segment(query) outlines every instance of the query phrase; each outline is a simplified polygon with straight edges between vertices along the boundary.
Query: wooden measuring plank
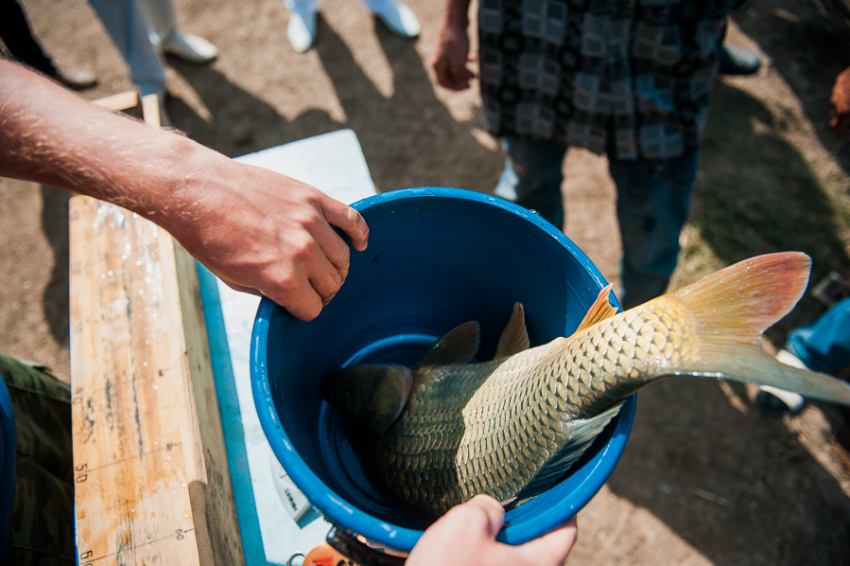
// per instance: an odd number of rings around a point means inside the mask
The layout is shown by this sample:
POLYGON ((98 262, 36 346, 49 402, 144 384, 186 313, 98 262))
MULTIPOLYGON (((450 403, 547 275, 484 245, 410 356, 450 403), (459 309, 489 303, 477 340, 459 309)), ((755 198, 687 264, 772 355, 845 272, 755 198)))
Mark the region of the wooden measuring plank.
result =
POLYGON ((142 98, 140 103, 142 108, 142 117, 145 122, 150 125, 158 128, 162 125, 161 120, 160 103, 159 96, 155 94, 150 94, 143 97, 142 98))
POLYGON ((154 94, 150 94, 140 98, 139 93, 135 90, 130 90, 125 92, 119 93, 98 99, 92 101, 92 104, 113 112, 125 113, 134 117, 140 118, 148 124, 155 127, 161 127, 160 101, 158 95, 154 94))
POLYGON ((124 112, 137 109, 139 105, 139 95, 137 91, 133 90, 123 92, 98 99, 92 101, 92 104, 114 112, 124 112))
POLYGON ((79 564, 172 564, 179 565, 244 564, 207 343, 194 260, 162 229, 122 208, 85 197, 73 197, 70 206, 71 275, 70 284, 72 422, 74 435, 75 497, 79 564))

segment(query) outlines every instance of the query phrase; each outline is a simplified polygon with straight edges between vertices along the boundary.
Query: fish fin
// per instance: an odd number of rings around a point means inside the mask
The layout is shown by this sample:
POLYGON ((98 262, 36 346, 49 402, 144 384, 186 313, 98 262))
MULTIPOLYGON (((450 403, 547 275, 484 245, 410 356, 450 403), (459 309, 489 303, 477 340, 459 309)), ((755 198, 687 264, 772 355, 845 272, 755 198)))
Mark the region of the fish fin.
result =
POLYGON ((664 374, 721 378, 763 385, 768 385, 796 392, 808 397, 850 405, 850 384, 826 375, 787 366, 765 352, 761 335, 763 331, 787 314, 796 304, 806 288, 811 262, 807 255, 798 251, 759 256, 730 266, 654 301, 672 300, 685 307, 694 319, 699 342, 698 358, 664 374))
POLYGON ((586 314, 584 318, 574 333, 578 333, 597 323, 607 319, 617 314, 617 308, 611 305, 609 297, 613 284, 610 284, 600 291, 595 301, 586 314))
POLYGON ((829 375, 796 368, 783 364, 767 354, 763 357, 752 353, 744 355, 717 353, 718 358, 705 354, 704 363, 712 369, 685 368, 670 375, 716 378, 769 386, 798 393, 805 397, 833 403, 850 405, 850 384, 829 375))
POLYGON ((549 488, 552 484, 563 476, 569 469, 586 451, 608 423, 618 414, 622 406, 623 401, 595 416, 584 419, 567 420, 562 423, 565 440, 558 449, 535 474, 531 480, 516 496, 519 501, 534 496, 549 488))
POLYGON ((530 344, 525 322, 524 309, 521 303, 517 302, 514 306, 511 318, 502 334, 498 343, 494 359, 498 359, 510 356, 525 350, 529 348, 530 344))
POLYGON ((365 364, 345 367, 325 374, 320 384, 320 391, 324 399, 342 413, 348 422, 354 426, 369 430, 381 437, 390 426, 400 415, 411 393, 413 381, 411 370, 403 366, 391 365, 365 364))
POLYGON ((405 406, 412 390, 413 378, 411 370, 401 365, 388 365, 382 367, 382 378, 377 380, 373 392, 366 423, 373 431, 382 436, 397 419, 405 406))
POLYGON ((427 366, 454 364, 466 364, 476 353, 479 346, 479 326, 477 322, 471 321, 458 326, 433 343, 412 368, 413 373, 427 366))

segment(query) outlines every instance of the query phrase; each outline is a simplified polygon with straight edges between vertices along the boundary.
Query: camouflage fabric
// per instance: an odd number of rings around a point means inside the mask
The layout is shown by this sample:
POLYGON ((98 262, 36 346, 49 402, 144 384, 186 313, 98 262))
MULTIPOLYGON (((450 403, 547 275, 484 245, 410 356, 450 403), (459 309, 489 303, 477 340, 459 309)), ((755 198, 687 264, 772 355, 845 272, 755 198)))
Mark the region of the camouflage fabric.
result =
POLYGON ((73 506, 73 462, 71 428, 70 386, 60 381, 37 366, 0 354, 0 371, 12 402, 16 430, 15 497, 13 502, 10 564, 17 566, 62 566, 76 563, 73 506))
POLYGON ((710 96, 718 71, 720 48, 725 31, 727 12, 741 6, 744 0, 481 0, 479 9, 480 81, 485 123, 489 132, 496 136, 509 136, 583 147, 619 160, 670 159, 696 149, 707 117, 710 96))

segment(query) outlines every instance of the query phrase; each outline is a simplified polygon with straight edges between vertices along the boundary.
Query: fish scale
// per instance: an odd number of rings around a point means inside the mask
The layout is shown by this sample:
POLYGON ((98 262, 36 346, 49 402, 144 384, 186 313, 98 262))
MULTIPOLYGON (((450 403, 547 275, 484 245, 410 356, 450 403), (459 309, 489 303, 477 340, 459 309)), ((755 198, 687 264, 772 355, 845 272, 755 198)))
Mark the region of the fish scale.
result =
POLYGON ((608 288, 602 292, 575 335, 529 349, 522 317, 518 327, 512 317, 496 351, 501 351, 503 338, 509 349, 490 362, 467 364, 478 344, 477 326, 462 325, 436 342, 411 371, 374 365, 381 379, 393 379, 395 386, 381 391, 370 378, 373 372, 344 368, 323 382, 323 396, 341 411, 350 410, 352 427, 360 432, 362 455, 369 469, 388 491, 422 512, 438 515, 482 492, 504 501, 532 496, 550 487, 581 455, 619 409, 623 399, 640 388, 659 379, 684 375, 732 379, 788 389, 814 398, 850 404, 850 387, 832 378, 780 364, 761 349, 761 333, 790 310, 805 290, 811 260, 803 254, 790 252, 748 259, 681 289, 618 315, 608 303, 608 288), (388 412, 370 420, 373 404, 349 401, 362 392, 390 391, 400 402, 376 405, 388 412), (356 428, 366 420, 373 428, 356 428))
MULTIPOLYGON (((605 395, 611 389, 650 373, 656 364, 652 360, 677 353, 681 359, 688 353, 676 349, 669 337, 676 336, 678 345, 689 343, 681 314, 650 311, 646 314, 621 314, 600 323, 594 333, 586 332, 517 354, 508 359, 475 364, 449 365, 435 369, 428 381, 428 392, 401 413, 398 424, 376 448, 375 461, 386 462, 384 474, 390 475, 389 446, 404 459, 420 462, 420 454, 431 452, 441 456, 429 458, 429 464, 442 469, 442 473, 434 475, 433 493, 426 489, 413 498, 415 504, 438 515, 459 502, 457 495, 463 493, 463 500, 475 493, 488 493, 501 500, 516 496, 516 485, 525 485, 542 468, 564 439, 563 423, 600 410, 602 403, 613 404, 605 395), (512 486, 493 471, 492 445, 496 443, 507 449, 505 468, 515 480, 512 486), (440 423, 440 429, 419 415, 448 413, 447 405, 462 409, 463 419, 440 423), (652 322, 663 324, 666 319, 668 326, 660 330, 652 322), (510 440, 504 434, 504 422, 512 423, 507 429, 510 440), (447 473, 452 468, 457 474, 447 473)), ((422 465, 412 466, 402 466, 415 472, 401 481, 422 486, 422 465)))

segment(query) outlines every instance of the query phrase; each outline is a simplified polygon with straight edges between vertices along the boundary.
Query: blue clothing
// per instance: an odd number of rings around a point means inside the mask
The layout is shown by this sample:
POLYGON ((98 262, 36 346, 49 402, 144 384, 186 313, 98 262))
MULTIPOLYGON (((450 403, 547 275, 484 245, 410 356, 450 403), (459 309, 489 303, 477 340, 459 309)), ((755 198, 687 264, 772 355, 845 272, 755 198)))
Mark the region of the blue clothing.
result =
POLYGON ((90 3, 102 21, 113 41, 130 68, 130 77, 133 83, 139 87, 141 97, 150 94, 163 94, 165 90, 165 76, 164 67, 151 42, 149 25, 139 4, 134 0, 90 0, 90 3))
MULTIPOLYGON (((609 171, 617 187, 617 212, 623 247, 621 268, 622 290, 618 295, 625 310, 664 294, 677 262, 680 232, 686 221, 698 165, 698 150, 690 150, 677 157, 667 160, 623 160, 609 159, 609 171)), ((505 137, 502 142, 508 156, 505 168, 495 191, 496 195, 538 212, 544 218, 560 229, 563 225, 564 217, 561 190, 563 180, 562 165, 567 147, 554 142, 538 141, 528 138, 505 137)))
POLYGON ((495 195, 516 203, 521 206, 535 211, 559 229, 563 229, 564 215, 561 188, 563 180, 562 163, 568 147, 549 142, 539 141, 528 138, 504 137, 502 141, 502 146, 506 153, 506 164, 495 191, 495 195))
POLYGON ((583 147, 609 157, 609 169, 617 187, 617 210, 623 246, 621 304, 627 309, 664 294, 677 262, 679 234, 686 220, 697 167, 699 142, 707 120, 711 92, 716 80, 728 12, 743 5, 745 0, 615 0, 603 2, 497 0, 480 3, 478 15, 480 78, 484 122, 488 132, 503 139, 510 157, 495 194, 536 210, 560 229, 563 222, 560 187, 562 160, 567 147, 583 147))
POLYGON ((10 552, 12 525, 12 513, 15 490, 15 479, 14 475, 15 467, 16 432, 11 400, 1 375, 0 377, 0 564, 6 564, 9 559, 10 552))
POLYGON ((793 330, 789 335, 785 348, 800 359, 810 370, 823 372, 850 366, 850 298, 846 298, 833 306, 819 318, 809 325, 793 330))
POLYGON ((478 16, 480 81, 485 128, 491 135, 522 137, 582 147, 618 160, 655 159, 667 160, 697 149, 707 118, 710 97, 718 71, 728 12, 742 6, 745 0, 617 0, 595 1, 557 0, 492 0, 480 3, 478 16))

